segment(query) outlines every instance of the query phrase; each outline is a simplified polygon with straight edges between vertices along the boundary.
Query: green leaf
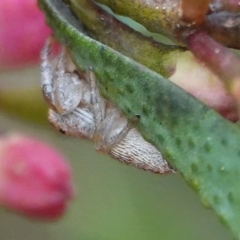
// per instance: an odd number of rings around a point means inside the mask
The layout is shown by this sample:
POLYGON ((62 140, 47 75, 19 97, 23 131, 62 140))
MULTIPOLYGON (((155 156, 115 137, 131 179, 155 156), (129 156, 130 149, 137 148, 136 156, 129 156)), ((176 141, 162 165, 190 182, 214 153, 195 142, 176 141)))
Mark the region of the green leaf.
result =
POLYGON ((235 235, 240 238, 240 166, 240 131, 237 126, 224 119, 213 110, 202 104, 172 83, 161 76, 138 63, 85 35, 80 22, 72 15, 68 7, 60 0, 40 0, 39 4, 45 13, 48 22, 54 31, 56 38, 63 44, 67 46, 77 66, 81 69, 86 69, 91 65, 99 81, 100 90, 104 97, 113 102, 131 119, 135 114, 140 114, 141 118, 137 125, 138 128, 145 138, 159 149, 167 160, 180 172, 188 183, 196 190, 204 204, 212 208, 217 214, 229 227, 235 235))

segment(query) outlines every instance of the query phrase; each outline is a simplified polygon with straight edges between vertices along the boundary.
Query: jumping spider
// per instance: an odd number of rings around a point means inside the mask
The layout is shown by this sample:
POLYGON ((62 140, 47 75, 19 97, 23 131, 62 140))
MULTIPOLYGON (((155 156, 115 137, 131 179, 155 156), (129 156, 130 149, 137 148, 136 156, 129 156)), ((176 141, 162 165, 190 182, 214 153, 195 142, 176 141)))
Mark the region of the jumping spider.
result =
POLYGON ((75 66, 71 60, 65 48, 62 47, 59 55, 55 58, 51 59, 52 40, 48 40, 42 51, 41 58, 42 58, 41 69, 41 84, 44 97, 47 101, 50 107, 48 118, 52 125, 63 133, 69 135, 84 138, 92 139, 95 143, 96 149, 107 153, 112 157, 119 160, 124 163, 131 164, 139 168, 157 173, 166 173, 174 171, 163 158, 160 152, 152 145, 143 139, 141 135, 133 125, 114 105, 102 97, 99 92, 94 74, 91 68, 84 73, 77 71, 75 66))

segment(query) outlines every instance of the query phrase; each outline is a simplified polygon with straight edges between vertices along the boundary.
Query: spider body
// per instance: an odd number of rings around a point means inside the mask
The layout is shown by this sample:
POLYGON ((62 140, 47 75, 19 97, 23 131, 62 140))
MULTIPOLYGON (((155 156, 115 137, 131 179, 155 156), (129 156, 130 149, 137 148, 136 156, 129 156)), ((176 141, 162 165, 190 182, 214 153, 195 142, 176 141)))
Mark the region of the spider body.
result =
POLYGON ((144 170, 161 173, 175 172, 163 158, 161 153, 151 144, 143 139, 141 135, 133 125, 122 113, 119 109, 100 95, 94 73, 91 68, 84 74, 77 73, 75 68, 71 69, 73 64, 65 49, 62 47, 61 51, 56 59, 51 60, 50 56, 51 50, 51 43, 49 39, 42 52, 41 77, 41 84, 44 97, 47 101, 50 107, 48 118, 52 125, 63 133, 67 135, 83 138, 87 138, 94 141, 96 150, 108 153, 112 157, 122 162, 133 165, 144 170))

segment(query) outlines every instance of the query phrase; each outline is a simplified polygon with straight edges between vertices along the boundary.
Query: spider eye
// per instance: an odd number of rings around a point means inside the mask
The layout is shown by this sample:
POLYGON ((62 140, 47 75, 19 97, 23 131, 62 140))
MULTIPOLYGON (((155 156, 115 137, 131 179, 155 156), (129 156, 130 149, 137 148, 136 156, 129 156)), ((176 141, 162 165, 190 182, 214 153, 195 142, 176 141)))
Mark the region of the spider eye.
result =
POLYGON ((66 131, 60 128, 59 131, 60 133, 65 134, 66 134, 66 131))
POLYGON ((136 119, 138 120, 142 117, 141 116, 140 114, 135 114, 136 119))

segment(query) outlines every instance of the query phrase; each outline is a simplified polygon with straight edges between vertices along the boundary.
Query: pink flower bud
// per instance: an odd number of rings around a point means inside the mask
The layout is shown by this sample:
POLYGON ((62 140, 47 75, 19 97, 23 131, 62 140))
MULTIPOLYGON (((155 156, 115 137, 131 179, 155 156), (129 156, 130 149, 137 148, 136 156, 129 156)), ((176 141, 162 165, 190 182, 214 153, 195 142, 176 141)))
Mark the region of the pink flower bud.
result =
POLYGON ((63 158, 53 149, 41 142, 28 137, 15 134, 2 136, 0 139, 0 205, 7 208, 31 217, 49 220, 59 218, 65 211, 67 203, 73 196, 73 189, 71 181, 71 174, 69 166, 63 158))
POLYGON ((213 73, 208 67, 200 63, 198 59, 189 52, 182 52, 179 56, 175 73, 170 77, 170 80, 192 95, 196 98, 210 107, 214 109, 224 117, 234 122, 236 122, 239 118, 234 104, 234 100, 230 93, 226 90, 224 83, 220 80, 218 76, 213 73))
POLYGON ((50 33, 50 29, 46 26, 43 14, 37 7, 37 0, 1 0, 0 3, 0 69, 6 68, 19 67, 24 66, 38 62, 41 50, 47 37, 48 37, 50 33))

